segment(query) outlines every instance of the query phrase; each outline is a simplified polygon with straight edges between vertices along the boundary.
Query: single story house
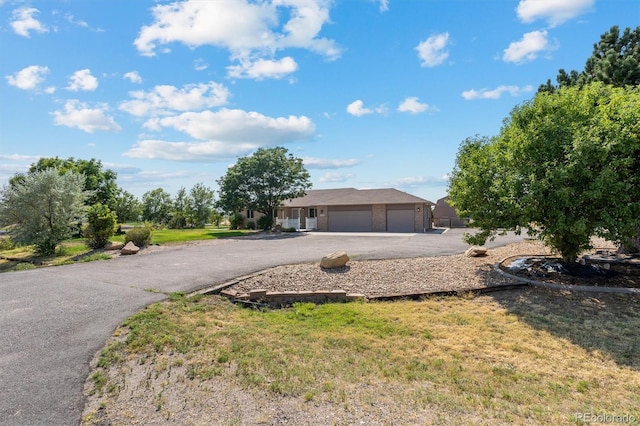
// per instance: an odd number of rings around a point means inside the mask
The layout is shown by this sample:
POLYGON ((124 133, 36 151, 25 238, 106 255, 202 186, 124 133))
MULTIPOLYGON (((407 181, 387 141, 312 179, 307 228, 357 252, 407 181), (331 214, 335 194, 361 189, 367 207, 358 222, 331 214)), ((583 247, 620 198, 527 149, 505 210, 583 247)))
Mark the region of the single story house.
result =
POLYGON ((276 223, 284 227, 294 227, 298 229, 309 229, 321 231, 344 232, 423 232, 431 228, 432 220, 431 213, 433 204, 429 201, 392 188, 359 190, 354 188, 308 190, 305 196, 285 201, 277 213, 276 223))
POLYGON ((436 227, 446 227, 450 228, 455 227, 465 227, 466 223, 458 217, 456 210, 448 203, 449 197, 447 196, 438 200, 433 210, 433 221, 436 227))

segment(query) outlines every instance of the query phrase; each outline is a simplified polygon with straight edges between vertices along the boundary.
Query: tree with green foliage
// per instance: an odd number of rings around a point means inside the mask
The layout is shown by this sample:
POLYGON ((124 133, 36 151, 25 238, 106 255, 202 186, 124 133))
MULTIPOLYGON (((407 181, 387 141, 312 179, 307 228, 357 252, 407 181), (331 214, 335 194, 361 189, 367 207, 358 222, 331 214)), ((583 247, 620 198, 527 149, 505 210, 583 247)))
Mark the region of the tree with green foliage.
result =
MULTIPOLYGON (((53 168, 58 170, 63 174, 70 171, 84 175, 85 179, 84 184, 84 190, 92 192, 86 201, 86 205, 92 205, 99 202, 108 206, 115 211, 116 203, 116 197, 118 188, 116 182, 116 173, 109 169, 103 171, 103 166, 100 160, 93 159, 89 160, 75 159, 71 157, 65 160, 55 157, 39 158, 38 163, 33 163, 30 167, 27 175, 37 172, 53 168)), ((11 185, 23 179, 25 175, 17 174, 9 180, 11 185)))
POLYGON ((158 224, 168 224, 171 218, 171 214, 173 209, 173 202, 170 194, 160 187, 142 194, 142 216, 145 221, 149 221, 158 224))
POLYGON ((169 228, 176 229, 184 229, 187 225, 187 219, 189 212, 189 196, 185 188, 181 187, 177 193, 175 198, 173 202, 173 209, 171 214, 171 218, 169 222, 169 228))
POLYGON ((142 213, 141 204, 135 196, 129 192, 118 187, 115 198, 115 205, 114 212, 116 213, 119 223, 123 223, 129 221, 139 221, 142 213))
POLYGON ((117 225, 117 215, 107 206, 100 203, 96 203, 87 209, 87 224, 83 233, 90 247, 96 249, 105 247, 109 241, 110 237, 114 235, 117 225))
POLYGON ((59 243, 73 234, 78 222, 85 215, 85 201, 92 194, 84 189, 85 176, 73 171, 62 173, 53 167, 39 171, 31 172, 12 184, 4 186, 1 192, 0 203, 0 226, 10 226, 10 236, 16 242, 35 245, 37 255, 54 255, 56 247, 59 243))
POLYGON ((192 187, 189 194, 188 219, 189 224, 197 228, 204 228, 206 224, 210 219, 215 206, 214 193, 212 190, 201 183, 198 183, 192 187))
POLYGON ((305 168, 302 159, 293 157, 284 147, 276 147, 267 149, 263 148, 257 150, 253 155, 240 158, 236 163, 228 169, 226 174, 217 181, 219 185, 219 206, 227 212, 237 212, 245 208, 260 212, 271 217, 284 200, 296 198, 304 195, 311 186, 309 174, 305 168))
POLYGON ((497 138, 469 139, 463 143, 458 153, 449 188, 450 200, 462 217, 470 217, 480 232, 474 236, 466 235, 467 242, 481 245, 488 238, 493 238, 500 228, 526 228, 530 234, 538 237, 568 261, 574 261, 581 252, 590 248, 591 236, 602 236, 621 245, 633 238, 640 225, 640 94, 640 88, 619 88, 592 82, 586 86, 561 88, 553 93, 541 92, 532 100, 514 108, 497 138))
POLYGON ((568 73, 563 69, 559 70, 557 78, 557 86, 553 85, 549 79, 538 91, 552 92, 562 87, 579 86, 599 81, 611 85, 619 87, 630 86, 636 86, 640 84, 640 26, 634 29, 626 28, 621 34, 618 26, 614 26, 606 33, 602 34, 599 42, 594 44, 592 55, 587 59, 584 70, 580 72, 573 70, 568 73))

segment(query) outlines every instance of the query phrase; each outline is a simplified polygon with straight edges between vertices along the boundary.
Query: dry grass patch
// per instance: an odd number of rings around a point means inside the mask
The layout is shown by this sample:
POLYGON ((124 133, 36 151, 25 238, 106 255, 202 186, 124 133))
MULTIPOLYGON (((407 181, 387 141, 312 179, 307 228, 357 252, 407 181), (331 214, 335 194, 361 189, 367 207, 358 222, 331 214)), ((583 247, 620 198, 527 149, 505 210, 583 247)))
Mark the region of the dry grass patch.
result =
POLYGON ((408 302, 296 305, 290 309, 261 312, 239 308, 217 297, 188 298, 177 294, 168 302, 153 305, 128 320, 97 360, 98 366, 87 381, 87 394, 92 393, 84 415, 86 424, 99 424, 106 419, 116 424, 127 422, 205 424, 215 417, 219 424, 272 424, 286 421, 290 424, 347 424, 364 421, 368 424, 525 424, 564 424, 577 422, 574 414, 583 412, 640 417, 640 316, 637 298, 579 296, 525 289, 479 297, 447 297, 408 302))

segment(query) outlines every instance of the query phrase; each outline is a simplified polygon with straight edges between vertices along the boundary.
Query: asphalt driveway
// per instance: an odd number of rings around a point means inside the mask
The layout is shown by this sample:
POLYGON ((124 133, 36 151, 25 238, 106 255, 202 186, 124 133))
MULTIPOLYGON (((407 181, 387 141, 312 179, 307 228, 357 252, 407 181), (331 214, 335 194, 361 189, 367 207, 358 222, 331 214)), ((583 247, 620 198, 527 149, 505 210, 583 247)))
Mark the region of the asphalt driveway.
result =
MULTIPOLYGON (((0 425, 76 425, 80 423, 84 402, 82 391, 92 358, 122 321, 148 304, 165 299, 168 293, 176 291, 192 291, 215 285, 236 277, 282 264, 316 261, 329 252, 343 249, 354 259, 402 258, 443 255, 463 252, 468 246, 461 241, 462 230, 455 229, 444 233, 408 234, 345 234, 317 233, 246 237, 212 241, 206 243, 173 247, 144 255, 121 257, 111 260, 0 274, 0 425)), ((486 245, 492 247, 519 241, 523 238, 509 233, 486 245)))

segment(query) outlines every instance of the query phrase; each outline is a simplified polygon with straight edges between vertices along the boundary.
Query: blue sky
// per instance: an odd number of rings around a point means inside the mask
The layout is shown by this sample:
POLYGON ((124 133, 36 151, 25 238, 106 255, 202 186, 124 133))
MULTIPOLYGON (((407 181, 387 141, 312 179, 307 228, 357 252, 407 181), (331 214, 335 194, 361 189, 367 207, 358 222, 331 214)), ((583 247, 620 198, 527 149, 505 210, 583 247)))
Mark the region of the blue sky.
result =
POLYGON ((496 134, 513 107, 531 98, 539 85, 556 76, 559 68, 582 70, 595 42, 614 25, 634 28, 640 24, 639 0, 265 0, 132 1, 126 0, 72 0, 22 1, 0 0, 0 185, 41 157, 97 159, 118 174, 118 185, 138 196, 160 186, 174 195, 180 187, 190 188, 199 181, 217 191, 216 181, 239 156, 249 155, 260 147, 283 146, 306 163, 315 189, 347 187, 370 188, 393 187, 433 201, 446 195, 447 181, 459 145, 467 136, 496 134))

